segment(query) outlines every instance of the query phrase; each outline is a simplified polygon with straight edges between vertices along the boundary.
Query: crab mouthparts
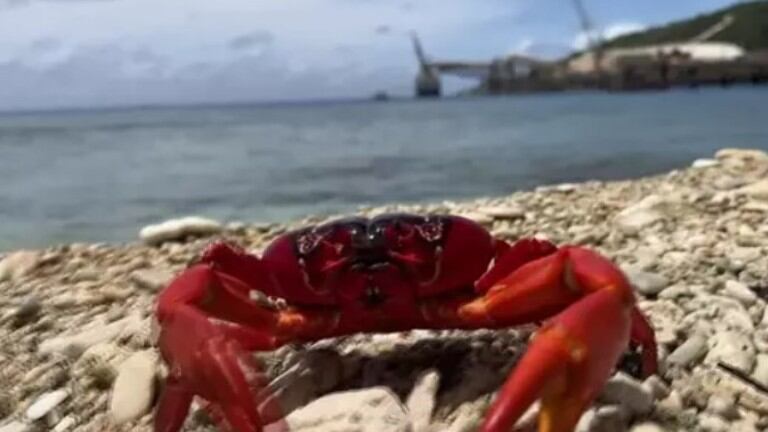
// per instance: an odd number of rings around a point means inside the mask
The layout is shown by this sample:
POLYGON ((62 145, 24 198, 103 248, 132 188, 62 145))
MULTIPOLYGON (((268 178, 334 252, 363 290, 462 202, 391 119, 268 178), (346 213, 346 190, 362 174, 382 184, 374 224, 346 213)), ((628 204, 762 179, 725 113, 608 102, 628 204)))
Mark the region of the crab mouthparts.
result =
POLYGON ((360 300, 365 306, 370 307, 374 307, 378 306, 382 304, 386 301, 387 297, 380 289, 377 285, 368 285, 366 288, 364 293, 360 300))

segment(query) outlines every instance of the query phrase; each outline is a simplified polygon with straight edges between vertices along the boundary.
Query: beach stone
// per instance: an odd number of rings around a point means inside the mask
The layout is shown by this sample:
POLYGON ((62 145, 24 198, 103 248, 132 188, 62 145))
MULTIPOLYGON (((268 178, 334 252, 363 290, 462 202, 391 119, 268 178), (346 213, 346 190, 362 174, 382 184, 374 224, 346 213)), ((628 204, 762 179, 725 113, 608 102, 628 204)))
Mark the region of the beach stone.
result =
POLYGON ((28 324, 35 320, 39 315, 42 309, 42 302, 37 296, 30 296, 23 301, 16 309, 14 312, 14 325, 18 327, 28 324))
POLYGON ((628 266, 623 269, 633 286, 642 294, 648 296, 656 295, 666 288, 669 284, 669 280, 662 275, 655 273, 644 271, 633 266, 628 266))
POLYGON ((0 282, 7 280, 13 281, 32 272, 38 265, 40 263, 41 257, 40 253, 36 251, 26 250, 13 252, 4 257, 0 262, 0 282))
POLYGON ((652 409, 654 400, 652 391, 641 382, 622 372, 618 372, 612 377, 608 381, 604 387, 600 396, 601 400, 624 407, 632 414, 646 414, 652 409))
POLYGON ((744 284, 738 281, 732 280, 725 281, 724 292, 725 294, 739 301, 747 307, 755 303, 758 299, 757 295, 744 284))
POLYGON ((52 430, 52 432, 64 432, 74 428, 77 422, 76 418, 72 416, 66 416, 58 422, 52 430))
POLYGON ((687 339, 681 344, 667 357, 666 361, 668 364, 678 366, 684 368, 705 356, 708 350, 707 339, 703 334, 694 334, 687 339))
POLYGON ((762 415, 768 415, 768 395, 758 390, 743 380, 734 376, 732 373, 725 371, 718 367, 709 366, 695 369, 687 381, 691 387, 690 393, 696 395, 718 394, 719 395, 732 395, 740 406, 762 415))
POLYGON ((435 406, 435 397, 439 386, 440 376, 437 370, 431 369, 419 376, 413 388, 406 401, 406 405, 413 428, 413 432, 425 432, 429 430, 433 410, 435 406))
MULTIPOLYGON (((754 261, 760 258, 762 255, 761 249, 758 247, 735 247, 729 251, 728 255, 729 259, 742 262, 747 263, 754 261)), ((736 240, 745 239, 737 237, 736 240)))
POLYGON ((137 270, 131 273, 131 280, 140 288, 145 289, 151 292, 156 293, 166 287, 172 280, 174 276, 174 273, 168 270, 162 269, 144 269, 140 270, 137 270))
POLYGON ((625 407, 618 405, 609 405, 605 406, 602 406, 597 409, 594 417, 590 425, 590 432, 621 432, 626 430, 630 415, 625 407))
POLYGON ((763 353, 768 353, 768 329, 760 329, 755 331, 753 335, 753 340, 756 348, 758 352, 763 353))
POLYGON ((735 421, 730 423, 729 428, 729 432, 765 432, 765 429, 758 429, 758 427, 755 423, 755 421, 744 419, 746 420, 741 420, 735 421))
MULTIPOLYGON (((483 413, 485 410, 485 405, 476 401, 469 401, 461 404, 455 411, 457 413, 454 419, 448 428, 444 429, 440 427, 435 429, 434 432, 474 432, 478 430, 483 419, 483 413)), ((526 428, 519 432, 529 432, 526 428)))
POLYGON ((747 374, 751 373, 752 368, 754 364, 756 355, 754 345, 750 337, 734 331, 726 331, 716 333, 709 339, 709 351, 705 359, 705 363, 714 364, 721 361, 730 365, 747 374))
POLYGON ((687 328, 702 329, 706 329, 709 331, 728 331, 732 330, 744 333, 754 331, 754 324, 751 316, 743 304, 736 299, 722 295, 711 295, 702 293, 689 300, 686 304, 687 307, 694 311, 686 316, 682 321, 682 325, 687 328))
POLYGON ((732 420, 739 417, 739 413, 733 396, 729 394, 714 394, 709 397, 706 408, 708 412, 718 415, 725 419, 732 420))
POLYGON ((722 160, 734 159, 743 161, 758 162, 768 162, 768 153, 761 150, 755 149, 731 148, 725 148, 718 150, 715 154, 715 159, 722 160))
POLYGON ((360 390, 355 390, 333 393, 320 398, 303 407, 296 410, 287 416, 286 421, 292 432, 407 432, 411 431, 411 424, 406 409, 395 394, 386 387, 373 387, 360 390))
POLYGON ((121 364, 113 388, 109 408, 110 413, 115 424, 122 424, 138 418, 147 412, 151 406, 154 394, 155 371, 158 360, 156 354, 150 351, 146 350, 135 353, 121 364))
POLYGON ((656 339, 659 344, 669 344, 677 342, 677 334, 680 327, 680 323, 685 315, 685 311, 673 301, 667 300, 659 300, 655 301, 645 301, 641 303, 641 309, 646 315, 651 322, 656 334, 656 339))
POLYGON ((696 159, 691 165, 692 168, 706 168, 718 166, 720 162, 714 159, 707 159, 701 158, 703 159, 696 159))
POLYGON ((225 225, 226 230, 236 232, 243 232, 247 229, 247 225, 245 222, 239 221, 231 221, 225 225))
MULTIPOLYGON (((9 391, 4 389, 0 391, 0 420, 12 414, 15 410, 18 404, 16 397, 9 391)), ((0 378, 4 378, 0 372, 0 378)))
POLYGON ((655 400, 663 399, 669 394, 670 390, 669 386, 657 375, 652 375, 646 378, 642 385, 650 392, 655 400))
POLYGON ((704 413, 700 413, 698 420, 699 427, 700 427, 702 432, 727 432, 729 429, 729 423, 724 419, 719 416, 711 414, 704 413))
POLYGON ((669 418, 674 418, 679 416, 684 409, 684 401, 678 390, 674 389, 670 391, 668 396, 657 403, 655 407, 655 412, 662 417, 669 418))
POLYGON ((755 200, 751 200, 742 205, 742 210, 747 211, 757 212, 764 213, 768 213, 768 202, 755 200))
MULTIPOLYGON (((583 413, 580 418, 576 425, 574 432, 592 432, 592 424, 595 420, 597 409, 595 408, 590 408, 583 413)), ((535 432, 536 430, 535 428, 530 432, 535 432)))
POLYGON ((480 209, 481 212, 495 219, 503 220, 508 219, 517 219, 525 217, 525 210, 520 207, 512 205, 505 205, 503 206, 496 206, 484 207, 480 209))
POLYGON ((765 201, 768 200, 768 179, 764 179, 752 183, 742 187, 734 191, 737 195, 745 195, 755 200, 765 201))
POLYGON ((190 216, 181 218, 168 220, 157 224, 146 226, 140 230, 139 236, 142 241, 149 245, 157 245, 167 241, 181 240, 189 236, 201 236, 217 234, 223 231, 224 227, 221 223, 215 220, 196 216, 190 216))
POLYGON ((118 366, 124 361, 127 355, 127 351, 112 343, 97 344, 85 350, 78 360, 72 366, 73 375, 77 377, 79 382, 87 387, 94 387, 100 389, 107 389, 111 387, 117 375, 118 366))
POLYGON ((17 421, 12 421, 8 423, 0 426, 0 432, 31 432, 35 430, 34 426, 30 424, 17 421))
POLYGON ((140 315, 134 314, 122 319, 106 324, 101 323, 95 324, 78 333, 63 335, 48 339, 44 339, 38 346, 38 352, 42 354, 63 353, 73 356, 77 358, 88 348, 97 344, 111 341, 117 338, 128 325, 137 325, 136 322, 142 320, 140 315))
POLYGON ((762 353, 758 355, 757 354, 755 368, 752 375, 753 379, 762 385, 768 388, 768 354, 762 353))
POLYGON ((686 286, 677 285, 673 285, 666 288, 662 291, 658 293, 658 298, 661 299, 675 300, 686 297, 693 296, 692 291, 690 287, 686 286))
POLYGON ((634 234, 643 228, 665 218, 665 214, 670 203, 661 196, 652 194, 646 197, 642 200, 625 208, 615 216, 614 221, 619 229, 624 232, 630 234, 634 234))
POLYGON ((576 191, 580 185, 573 183, 559 183, 561 184, 546 185, 538 186, 535 190, 538 192, 551 192, 568 193, 576 191))
POLYGON ((667 432, 667 429, 658 424, 654 422, 648 421, 644 421, 646 422, 638 423, 630 427, 629 432, 667 432))
POLYGON ((745 183, 744 179, 735 178, 729 175, 725 175, 717 178, 712 182, 714 188, 720 191, 727 191, 735 189, 744 185, 745 183))
POLYGON ((34 421, 40 419, 46 415, 69 397, 69 392, 63 389, 59 389, 44 394, 40 396, 30 405, 26 411, 26 417, 30 420, 34 421))

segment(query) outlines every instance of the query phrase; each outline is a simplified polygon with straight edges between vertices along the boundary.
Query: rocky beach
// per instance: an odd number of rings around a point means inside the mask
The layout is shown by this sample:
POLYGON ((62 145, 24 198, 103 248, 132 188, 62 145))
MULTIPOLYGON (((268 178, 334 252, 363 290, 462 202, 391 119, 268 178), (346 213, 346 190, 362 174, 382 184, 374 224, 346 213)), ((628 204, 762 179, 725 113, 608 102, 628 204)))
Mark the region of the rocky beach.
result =
MULTIPOLYGON (((634 377, 636 360, 630 351, 594 405, 582 418, 577 431, 659 432, 663 431, 754 432, 768 429, 768 153, 756 150, 723 148, 710 159, 695 160, 690 167, 651 177, 619 181, 553 185, 507 195, 457 202, 360 208, 359 215, 371 216, 385 212, 454 213, 469 217, 488 227, 496 236, 510 240, 534 235, 551 241, 592 247, 620 265, 635 286, 641 307, 656 329, 661 367, 659 374, 643 380, 634 377)), ((124 244, 71 244, 0 254, 0 432, 63 431, 150 431, 152 407, 165 369, 154 347, 153 302, 159 290, 214 240, 226 239, 259 254, 276 235, 331 217, 310 217, 281 224, 224 222, 192 217, 140 228, 135 242, 124 244)), ((416 331, 382 335, 359 335, 282 348, 272 353, 255 353, 263 360, 292 432, 328 431, 457 432, 474 431, 500 385, 523 351, 534 328, 527 326, 501 331, 416 331)), ((217 431, 204 411, 196 406, 184 431, 217 431)), ((518 424, 518 430, 534 430, 535 406, 518 424)))

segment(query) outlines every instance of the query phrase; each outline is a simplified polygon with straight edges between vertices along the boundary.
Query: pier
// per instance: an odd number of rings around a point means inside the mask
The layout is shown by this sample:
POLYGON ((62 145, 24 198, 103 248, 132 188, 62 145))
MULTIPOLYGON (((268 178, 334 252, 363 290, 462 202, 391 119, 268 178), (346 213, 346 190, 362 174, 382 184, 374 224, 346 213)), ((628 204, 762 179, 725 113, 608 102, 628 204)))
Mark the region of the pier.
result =
MULTIPOLYGON (((652 40, 656 43, 635 43, 623 47, 614 40, 605 41, 596 30, 581 1, 573 0, 584 34, 590 35, 586 49, 555 60, 537 58, 533 56, 516 54, 481 62, 454 60, 431 60, 426 54, 417 36, 413 34, 413 45, 420 68, 415 81, 415 93, 417 97, 436 97, 441 95, 441 76, 446 74, 476 78, 479 84, 468 93, 482 95, 581 90, 633 91, 666 89, 677 87, 726 86, 737 84, 763 85, 768 82, 768 44, 763 39, 747 48, 736 42, 738 38, 728 35, 739 34, 740 28, 752 25, 750 20, 758 16, 768 16, 768 2, 738 5, 719 12, 632 35, 636 39, 652 40), (689 33, 683 40, 666 41, 657 35, 659 31, 668 32, 675 26, 689 33), (655 31, 655 36, 645 37, 646 33, 655 31), (690 32, 696 21, 695 34, 690 32)), ((678 34, 686 32, 679 29, 678 34)))

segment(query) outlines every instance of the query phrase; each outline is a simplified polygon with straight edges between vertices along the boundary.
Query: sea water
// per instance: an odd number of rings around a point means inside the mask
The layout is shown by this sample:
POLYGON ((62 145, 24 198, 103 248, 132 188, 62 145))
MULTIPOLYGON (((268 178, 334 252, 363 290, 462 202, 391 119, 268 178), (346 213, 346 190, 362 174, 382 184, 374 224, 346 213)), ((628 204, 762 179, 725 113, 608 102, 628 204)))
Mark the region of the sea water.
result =
POLYGON ((499 195, 550 183, 633 178, 687 166, 696 158, 709 157, 720 147, 768 148, 768 87, 735 87, 662 92, 545 94, 433 100, 352 101, 175 108, 144 108, 0 114, 0 251, 76 241, 113 242, 134 240, 141 226, 192 213, 228 221, 278 221, 320 213, 338 213, 377 203, 435 201, 499 195))

